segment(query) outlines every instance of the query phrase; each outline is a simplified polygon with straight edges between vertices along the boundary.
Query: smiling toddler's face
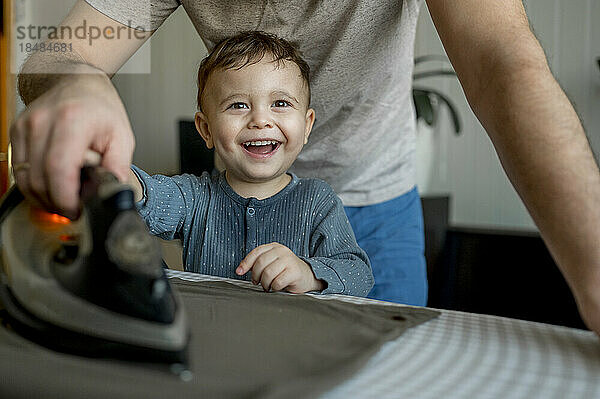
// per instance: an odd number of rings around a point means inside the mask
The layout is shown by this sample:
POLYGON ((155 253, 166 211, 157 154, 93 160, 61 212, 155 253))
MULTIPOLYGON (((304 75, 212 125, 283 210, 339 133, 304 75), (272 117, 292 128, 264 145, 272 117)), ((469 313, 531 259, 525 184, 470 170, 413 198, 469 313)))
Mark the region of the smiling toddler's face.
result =
POLYGON ((228 173, 243 181, 252 182, 268 181, 284 174, 292 164, 307 141, 314 119, 314 111, 308 108, 308 90, 295 63, 286 61, 274 62, 270 56, 265 56, 260 62, 237 69, 216 70, 209 75, 202 96, 203 112, 199 112, 196 117, 196 124, 208 147, 214 148, 223 162, 228 173))

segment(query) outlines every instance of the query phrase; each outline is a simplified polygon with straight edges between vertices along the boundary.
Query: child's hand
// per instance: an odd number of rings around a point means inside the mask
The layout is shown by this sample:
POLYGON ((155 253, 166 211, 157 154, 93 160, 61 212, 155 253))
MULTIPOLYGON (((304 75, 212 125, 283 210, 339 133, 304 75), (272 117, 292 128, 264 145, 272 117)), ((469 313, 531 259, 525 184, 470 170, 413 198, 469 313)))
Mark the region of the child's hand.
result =
POLYGON ((322 291, 325 287, 325 283, 321 280, 317 280, 310 266, 299 258, 287 247, 278 243, 275 242, 259 246, 250 252, 241 262, 236 270, 236 274, 243 275, 252 269, 252 280, 253 284, 261 284, 265 291, 280 291, 284 290, 293 293, 302 293, 310 291, 322 291))

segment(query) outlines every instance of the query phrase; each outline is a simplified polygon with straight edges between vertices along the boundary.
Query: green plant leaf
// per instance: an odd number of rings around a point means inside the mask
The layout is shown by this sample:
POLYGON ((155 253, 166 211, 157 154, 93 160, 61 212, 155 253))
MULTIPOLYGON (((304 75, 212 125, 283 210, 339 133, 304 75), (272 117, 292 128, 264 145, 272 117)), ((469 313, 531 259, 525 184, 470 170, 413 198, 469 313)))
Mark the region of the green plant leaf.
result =
POLYGON ((418 72, 413 74, 413 80, 418 80, 423 78, 441 76, 456 76, 456 75, 455 71, 451 70, 432 70, 430 71, 418 72))
POLYGON ((460 118, 456 109, 449 98, 439 91, 431 89, 413 88, 413 98, 415 103, 415 107, 417 111, 417 119, 421 117, 431 126, 435 123, 437 110, 434 107, 431 102, 431 96, 435 96, 438 101, 444 104, 448 107, 454 128, 455 134, 459 135, 461 131, 461 123, 460 118), (429 120, 423 115, 427 112, 432 112, 429 120), (423 98, 426 98, 426 105, 423 98))
POLYGON ((413 99, 415 107, 417 119, 423 119, 431 127, 434 123, 435 119, 433 106, 430 99, 429 95, 426 91, 418 89, 413 89, 413 99))
POLYGON ((441 61, 449 63, 450 62, 446 56, 444 55, 436 54, 432 54, 430 55, 426 55, 415 57, 414 62, 415 65, 422 64, 420 63, 431 61, 441 61))
MULTIPOLYGON (((413 88, 413 100, 415 105, 416 115, 417 119, 422 119, 430 126, 434 126, 437 122, 437 117, 439 104, 444 104, 448 107, 454 128, 455 134, 459 135, 461 131, 461 123, 458 112, 449 98, 442 93, 436 90, 425 88, 413 88)), ((456 76, 455 70, 447 69, 435 69, 430 71, 416 72, 413 75, 413 81, 424 78, 438 76, 456 76)), ((450 63, 446 56, 433 54, 416 57, 414 61, 415 65, 430 61, 444 61, 450 63)))

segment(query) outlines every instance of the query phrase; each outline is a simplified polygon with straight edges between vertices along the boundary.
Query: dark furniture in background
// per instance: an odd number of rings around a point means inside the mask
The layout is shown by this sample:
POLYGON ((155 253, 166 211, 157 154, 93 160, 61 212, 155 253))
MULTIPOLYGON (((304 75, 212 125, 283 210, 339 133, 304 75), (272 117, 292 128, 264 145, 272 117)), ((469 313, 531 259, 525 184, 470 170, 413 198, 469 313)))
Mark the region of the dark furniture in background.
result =
POLYGON ((214 164, 214 151, 207 148, 204 141, 196 129, 194 121, 184 120, 178 122, 179 131, 180 159, 180 173, 188 173, 197 175, 201 175, 203 171, 212 171, 214 164))
POLYGON ((569 288, 539 234, 496 230, 452 227, 446 232, 444 248, 430 275, 430 295, 428 305, 434 307, 495 315, 535 321, 578 328, 586 328, 580 317, 573 297, 569 288))
MULTIPOLYGON (((425 254, 428 266, 429 294, 428 306, 438 308, 489 314, 581 328, 585 328, 579 316, 572 294, 538 234, 495 230, 449 227, 449 197, 445 196, 422 197, 426 245, 425 254)), ((211 171, 214 164, 214 152, 206 148, 203 140, 197 132, 193 121, 183 120, 179 122, 181 173, 191 173, 200 175, 203 171, 211 171)))
POLYGON ((449 226, 449 213, 450 199, 444 196, 430 197, 424 196, 422 200, 425 230, 426 256, 428 267, 429 293, 428 303, 430 307, 496 315, 577 328, 586 328, 579 314, 571 292, 538 232, 529 232, 449 226))
POLYGON ((435 273, 436 266, 439 262, 442 254, 449 225, 449 218, 450 200, 449 196, 439 195, 441 196, 425 196, 421 198, 421 202, 423 211, 425 242, 425 256, 427 264, 427 273, 429 282, 435 273))

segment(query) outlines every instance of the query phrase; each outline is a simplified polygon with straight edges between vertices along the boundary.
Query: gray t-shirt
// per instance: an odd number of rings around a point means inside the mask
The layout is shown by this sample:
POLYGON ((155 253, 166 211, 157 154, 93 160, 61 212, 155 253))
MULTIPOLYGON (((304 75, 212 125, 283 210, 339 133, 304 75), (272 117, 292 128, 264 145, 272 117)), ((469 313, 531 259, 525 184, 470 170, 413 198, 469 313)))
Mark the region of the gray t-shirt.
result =
POLYGON ((282 190, 273 196, 262 200, 241 197, 228 184, 223 173, 210 175, 206 172, 199 176, 185 174, 171 177, 160 175, 150 176, 142 170, 132 166, 143 187, 145 200, 138 204, 138 209, 152 233, 165 239, 181 238, 183 247, 183 263, 186 271, 231 278, 250 280, 250 272, 241 277, 235 274, 235 269, 249 252, 260 245, 277 242, 286 246, 297 256, 309 264, 317 278, 326 281, 327 287, 322 293, 336 293, 359 296, 367 296, 374 282, 368 256, 358 245, 340 200, 329 186, 323 181, 315 179, 300 179, 294 174, 290 183, 282 190))
POLYGON ((347 206, 363 206, 387 201, 408 191, 415 185, 415 136, 416 126, 411 93, 414 39, 421 0, 382 1, 378 0, 333 0, 316 2, 312 0, 243 0, 233 4, 226 1, 196 0, 132 0, 128 1, 86 0, 91 5, 113 19, 127 25, 152 30, 157 29, 181 3, 209 50, 220 40, 244 30, 261 30, 273 33, 297 45, 311 68, 312 105, 316 112, 316 122, 308 144, 304 148, 291 170, 301 177, 317 177, 329 183, 347 206))

